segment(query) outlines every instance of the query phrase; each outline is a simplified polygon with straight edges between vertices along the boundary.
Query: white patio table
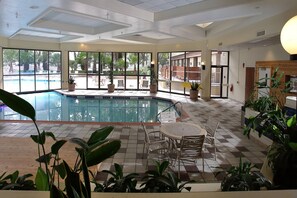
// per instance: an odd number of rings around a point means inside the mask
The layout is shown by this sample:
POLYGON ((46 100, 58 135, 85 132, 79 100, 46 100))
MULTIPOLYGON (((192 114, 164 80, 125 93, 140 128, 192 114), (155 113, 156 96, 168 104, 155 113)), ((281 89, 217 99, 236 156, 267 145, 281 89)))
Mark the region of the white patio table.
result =
POLYGON ((207 133, 205 129, 200 126, 196 124, 190 123, 180 122, 176 122, 174 123, 167 123, 161 124, 160 131, 162 133, 169 138, 173 139, 174 140, 181 140, 183 136, 189 136, 202 135, 206 135, 207 133))

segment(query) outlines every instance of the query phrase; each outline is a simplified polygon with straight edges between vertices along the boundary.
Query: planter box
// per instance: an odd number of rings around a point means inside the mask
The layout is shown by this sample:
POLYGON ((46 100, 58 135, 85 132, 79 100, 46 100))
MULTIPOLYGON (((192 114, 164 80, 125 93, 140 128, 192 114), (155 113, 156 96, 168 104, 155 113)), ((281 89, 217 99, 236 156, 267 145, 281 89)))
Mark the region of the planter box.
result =
POLYGON ((113 93, 114 91, 115 85, 113 84, 108 84, 108 91, 109 93, 113 93))
POLYGON ((199 91, 198 90, 194 90, 190 89, 190 99, 195 101, 198 100, 198 95, 199 91))
POLYGON ((155 84, 151 84, 150 87, 150 93, 157 93, 157 85, 155 84))
MULTIPOLYGON (((281 197, 290 198, 296 198, 297 190, 272 190, 270 191, 253 191, 221 192, 205 191, 197 192, 173 193, 92 193, 92 198, 181 198, 179 197, 188 198, 239 198, 237 197, 244 198, 264 198, 262 197, 277 198, 281 197)), ((2 190, 4 191, 0 191, 0 197, 11 198, 50 198, 49 192, 39 191, 6 191, 2 190)))
POLYGON ((77 84, 68 84, 68 91, 74 91, 75 89, 75 85, 77 84))

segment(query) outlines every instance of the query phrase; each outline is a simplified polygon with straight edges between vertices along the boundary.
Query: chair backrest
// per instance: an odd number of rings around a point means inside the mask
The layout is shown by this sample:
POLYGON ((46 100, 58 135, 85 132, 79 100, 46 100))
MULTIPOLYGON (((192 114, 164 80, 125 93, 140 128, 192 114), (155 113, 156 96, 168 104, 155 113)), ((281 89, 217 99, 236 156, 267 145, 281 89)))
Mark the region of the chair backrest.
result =
POLYGON ((194 158, 201 157, 202 153, 203 145, 205 137, 205 135, 200 135, 196 136, 184 136, 182 137, 180 146, 181 158, 185 158, 183 157, 190 158, 194 158))
POLYGON ((124 80, 118 80, 118 87, 124 87, 124 80))
POLYGON ((141 124, 143 128, 145 135, 145 140, 144 138, 145 144, 150 144, 150 140, 148 132, 143 122, 141 122, 141 124))
POLYGON ((205 128, 207 132, 208 135, 213 136, 215 135, 215 133, 217 130, 219 126, 219 121, 216 120, 211 118, 208 118, 206 125, 205 123, 205 128))
POLYGON ((142 88, 148 88, 149 86, 149 81, 147 80, 143 80, 142 84, 142 88))

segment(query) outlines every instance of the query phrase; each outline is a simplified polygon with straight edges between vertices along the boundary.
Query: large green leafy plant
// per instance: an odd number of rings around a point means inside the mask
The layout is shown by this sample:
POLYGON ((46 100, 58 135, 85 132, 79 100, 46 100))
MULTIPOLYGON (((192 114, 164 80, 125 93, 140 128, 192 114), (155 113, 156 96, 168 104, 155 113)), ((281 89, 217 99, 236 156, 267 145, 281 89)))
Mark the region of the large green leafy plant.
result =
POLYGON ((51 197, 59 198, 60 197, 82 197, 87 198, 91 197, 91 191, 89 173, 88 167, 95 165, 115 154, 120 147, 121 143, 119 140, 106 140, 107 136, 112 132, 113 128, 111 126, 96 130, 87 141, 80 138, 71 138, 69 141, 77 145, 75 149, 77 153, 77 158, 73 168, 70 167, 66 161, 60 159, 59 155, 59 151, 67 141, 65 140, 57 140, 52 132, 40 131, 37 125, 35 115, 35 110, 30 103, 19 97, 4 90, 0 89, 0 99, 9 107, 13 110, 21 114, 30 118, 33 122, 37 131, 37 135, 31 135, 31 137, 38 146, 38 152, 39 156, 37 159, 39 166, 36 174, 35 181, 36 189, 45 191, 50 190, 51 197), (45 145, 47 137, 51 137, 54 141, 50 151, 46 152, 45 145), (60 179, 63 179, 65 183, 65 189, 60 189, 60 179), (82 174, 83 180, 80 179, 82 174))
POLYGON ((268 151, 268 165, 272 168, 274 175, 273 180, 274 184, 279 188, 286 189, 297 189, 297 129, 296 114, 292 116, 288 116, 282 108, 282 106, 277 97, 277 93, 282 93, 287 92, 291 89, 285 83, 284 88, 281 92, 274 91, 273 89, 276 89, 280 87, 283 74, 279 74, 277 69, 272 76, 272 78, 268 78, 271 82, 271 95, 267 97, 271 100, 265 99, 266 102, 261 103, 260 100, 265 101, 261 99, 254 100, 254 103, 260 104, 258 116, 248 118, 244 132, 248 137, 252 129, 258 132, 259 136, 266 135, 272 139, 273 143, 270 147, 268 151), (269 101, 269 106, 267 101, 269 101))
POLYGON ((195 181, 189 181, 181 183, 181 182, 174 173, 167 170, 168 168, 169 162, 167 161, 160 162, 156 161, 155 166, 153 170, 149 170, 145 172, 145 176, 142 178, 142 182, 137 189, 137 177, 140 176, 136 173, 130 173, 124 176, 122 167, 118 164, 114 164, 115 168, 114 172, 107 170, 101 171, 107 173, 111 176, 103 184, 92 181, 96 184, 95 191, 100 192, 149 192, 147 193, 156 192, 180 192, 184 189, 190 192, 191 187, 185 185, 189 183, 195 181))
POLYGON ((120 164, 115 163, 114 166, 115 168, 115 172, 113 172, 109 170, 103 170, 102 172, 106 173, 110 175, 109 179, 107 179, 103 184, 97 183, 95 180, 94 182, 96 186, 95 191, 100 192, 138 192, 137 188, 136 190, 137 181, 136 179, 138 175, 137 173, 130 173, 126 175, 124 175, 122 166, 118 165, 120 164))
POLYGON ((282 79, 284 74, 283 72, 279 72, 279 68, 276 68, 271 77, 267 77, 259 79, 260 80, 254 84, 256 84, 256 88, 250 96, 248 101, 245 104, 246 107, 249 107, 259 112, 265 112, 273 110, 275 110, 277 106, 281 108, 282 109, 284 104, 283 103, 279 96, 285 93, 287 93, 291 90, 290 83, 291 82, 286 82, 286 83, 282 85, 282 79), (264 92, 263 94, 259 89, 264 89, 269 90, 270 94, 268 95, 264 92), (266 83, 270 81, 270 85, 266 83), (283 87, 283 89, 280 88, 283 87))
POLYGON ((36 190, 36 187, 33 180, 32 180, 28 178, 32 177, 32 174, 27 174, 20 176, 19 175, 19 171, 16 171, 11 174, 9 174, 3 173, 0 177, 0 190, 36 190))
POLYGON ((259 190, 263 188, 268 189, 272 189, 272 185, 261 173, 252 170, 255 166, 253 165, 249 162, 242 162, 241 158, 240 157, 240 162, 238 166, 233 166, 228 170, 225 172, 227 173, 221 183, 221 190, 224 191, 244 191, 259 190))
POLYGON ((184 189, 190 192, 191 188, 192 187, 186 187, 185 185, 194 181, 188 181, 181 183, 180 182, 180 181, 174 173, 170 171, 166 171, 169 165, 168 161, 159 162, 155 161, 156 165, 154 170, 150 170, 146 171, 145 176, 143 179, 144 181, 145 182, 141 184, 141 192, 180 192, 184 189))

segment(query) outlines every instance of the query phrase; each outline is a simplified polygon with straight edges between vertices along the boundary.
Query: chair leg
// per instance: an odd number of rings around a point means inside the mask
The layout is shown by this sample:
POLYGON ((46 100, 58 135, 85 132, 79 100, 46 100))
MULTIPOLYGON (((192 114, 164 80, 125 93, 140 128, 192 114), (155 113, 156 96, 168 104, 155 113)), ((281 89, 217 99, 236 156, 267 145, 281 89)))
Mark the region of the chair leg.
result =
POLYGON ((146 146, 144 143, 143 147, 142 158, 144 158, 144 153, 146 146))
POLYGON ((178 157, 178 177, 180 180, 180 159, 178 157))
POLYGON ((204 174, 204 157, 202 153, 202 160, 203 172, 204 174))
POLYGON ((216 151, 216 145, 214 145, 214 154, 215 162, 217 160, 216 151))

